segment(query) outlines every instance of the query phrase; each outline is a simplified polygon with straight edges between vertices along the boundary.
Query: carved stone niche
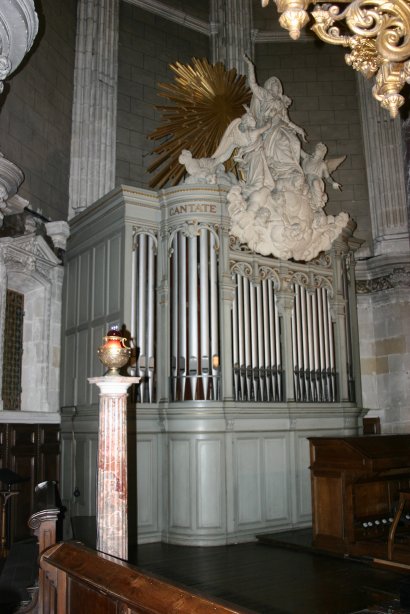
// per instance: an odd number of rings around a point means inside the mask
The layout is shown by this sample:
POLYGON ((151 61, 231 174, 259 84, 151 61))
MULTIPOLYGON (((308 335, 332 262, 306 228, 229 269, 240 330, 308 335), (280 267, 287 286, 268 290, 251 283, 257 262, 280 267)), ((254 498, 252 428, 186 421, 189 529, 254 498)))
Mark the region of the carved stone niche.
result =
MULTIPOLYGON (((7 289, 13 290, 24 295, 22 379, 21 412, 49 412, 58 412, 59 404, 58 392, 59 382, 61 307, 63 268, 60 261, 42 237, 32 233, 16 237, 0 237, 0 410, 4 409, 2 398, 3 370, 3 355, 5 328, 5 310, 7 289)), ((13 421, 19 412, 13 412, 13 421)))
POLYGON ((31 47, 38 30, 38 19, 35 9, 33 0, 8 0, 1 3, 0 12, 0 94, 3 90, 3 81, 9 74, 15 71, 31 47))

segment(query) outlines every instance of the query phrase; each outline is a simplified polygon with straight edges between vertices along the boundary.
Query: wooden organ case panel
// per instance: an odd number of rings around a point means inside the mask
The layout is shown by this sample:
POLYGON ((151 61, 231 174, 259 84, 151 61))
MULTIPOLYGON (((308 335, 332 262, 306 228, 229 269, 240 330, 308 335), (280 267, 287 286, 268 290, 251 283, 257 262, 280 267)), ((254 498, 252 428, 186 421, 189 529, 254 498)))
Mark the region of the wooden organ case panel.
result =
POLYGON ((337 438, 333 437, 309 437, 310 444, 313 524, 313 543, 315 547, 345 554, 386 557, 388 533, 396 510, 400 490, 410 489, 410 435, 377 435, 371 436, 337 438))

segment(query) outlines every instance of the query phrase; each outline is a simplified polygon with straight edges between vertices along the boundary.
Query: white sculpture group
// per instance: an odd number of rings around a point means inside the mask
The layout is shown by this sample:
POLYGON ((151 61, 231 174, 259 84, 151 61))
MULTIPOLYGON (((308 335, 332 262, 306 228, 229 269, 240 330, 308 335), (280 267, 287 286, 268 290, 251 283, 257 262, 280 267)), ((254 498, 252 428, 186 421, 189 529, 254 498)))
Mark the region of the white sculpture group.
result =
POLYGON ((243 116, 231 122, 225 132, 219 146, 211 158, 194 159, 188 150, 181 152, 180 163, 185 164, 188 175, 185 182, 229 183, 231 187, 228 196, 228 209, 231 220, 231 233, 251 249, 264 255, 271 255, 286 260, 291 258, 308 261, 316 257, 320 251, 328 250, 348 221, 348 214, 341 213, 335 217, 326 215, 323 210, 327 200, 325 181, 329 182, 335 190, 341 186, 331 178, 331 173, 346 157, 325 161, 327 149, 323 143, 319 143, 311 155, 302 150, 301 139, 305 142, 305 132, 289 120, 288 111, 291 100, 283 94, 281 82, 275 77, 269 78, 261 88, 256 81, 253 63, 246 57, 249 70, 249 83, 253 94, 250 106, 243 116), (224 173, 222 164, 234 154, 239 181, 231 174, 224 173))

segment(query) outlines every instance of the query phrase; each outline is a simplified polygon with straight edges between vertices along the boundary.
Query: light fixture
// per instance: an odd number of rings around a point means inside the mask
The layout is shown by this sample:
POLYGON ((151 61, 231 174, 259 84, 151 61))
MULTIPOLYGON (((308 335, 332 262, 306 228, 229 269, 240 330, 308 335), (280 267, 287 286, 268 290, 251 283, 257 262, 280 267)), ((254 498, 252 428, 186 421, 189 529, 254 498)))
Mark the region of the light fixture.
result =
MULTIPOLYGON (((311 16, 314 20, 313 31, 323 42, 350 48, 350 52, 345 57, 347 63, 368 78, 375 76, 376 83, 373 87, 373 95, 383 108, 387 109, 392 117, 396 117, 400 106, 405 102, 400 92, 406 82, 410 83, 410 2, 406 0, 341 0, 336 4, 318 4, 317 0, 275 0, 280 16, 279 21, 282 27, 289 30, 291 37, 295 40, 299 38, 301 30, 309 20, 308 8, 310 4, 318 5, 311 11, 311 16), (347 5, 343 10, 339 5, 347 5)), ((262 0, 262 7, 269 5, 269 0, 262 0)))

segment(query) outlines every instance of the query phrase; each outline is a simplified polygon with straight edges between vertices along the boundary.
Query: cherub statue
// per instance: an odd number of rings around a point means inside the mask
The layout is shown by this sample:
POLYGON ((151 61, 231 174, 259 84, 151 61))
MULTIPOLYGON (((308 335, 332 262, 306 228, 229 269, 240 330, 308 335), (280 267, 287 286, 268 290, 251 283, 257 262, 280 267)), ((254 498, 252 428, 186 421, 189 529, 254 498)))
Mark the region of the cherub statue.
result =
POLYGON ((332 178, 331 173, 337 169, 347 157, 345 156, 325 160, 325 156, 327 152, 327 146, 320 142, 316 146, 312 155, 304 154, 302 162, 302 167, 305 174, 309 190, 311 206, 315 210, 323 208, 327 201, 327 196, 325 192, 325 181, 331 185, 334 190, 341 190, 341 185, 332 178))
POLYGON ((225 174, 225 169, 222 161, 220 157, 214 158, 194 158, 190 150, 182 150, 178 160, 181 164, 185 166, 188 176, 185 180, 185 183, 193 183, 204 182, 209 184, 213 184, 217 183, 217 177, 225 174))

